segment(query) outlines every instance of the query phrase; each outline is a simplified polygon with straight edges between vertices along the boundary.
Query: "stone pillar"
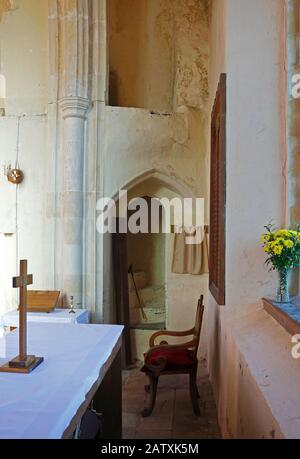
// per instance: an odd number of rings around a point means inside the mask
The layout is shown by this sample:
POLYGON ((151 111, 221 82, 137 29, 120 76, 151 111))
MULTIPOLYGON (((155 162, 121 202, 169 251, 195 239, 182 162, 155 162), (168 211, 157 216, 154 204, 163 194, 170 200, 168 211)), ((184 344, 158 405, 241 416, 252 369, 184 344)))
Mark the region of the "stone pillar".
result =
POLYGON ((92 47, 90 29, 92 18, 92 0, 58 0, 57 4, 58 20, 58 57, 59 89, 58 93, 61 125, 59 130, 60 134, 60 146, 57 160, 58 182, 60 187, 58 208, 60 209, 58 222, 59 226, 57 232, 59 240, 57 243, 61 252, 58 256, 60 273, 59 287, 64 295, 63 303, 67 305, 70 295, 74 296, 75 305, 82 302, 84 269, 83 264, 83 223, 85 196, 84 189, 85 137, 87 112, 91 104, 90 99, 90 69, 92 47))
POLYGON ((62 231, 63 237, 62 258, 63 290, 68 296, 73 295, 76 303, 82 303, 83 269, 83 210, 84 202, 83 181, 85 140, 85 126, 86 116, 90 103, 88 99, 74 96, 65 98, 60 100, 59 104, 64 122, 63 125, 63 162, 61 166, 63 175, 62 206, 63 211, 62 216, 62 231))

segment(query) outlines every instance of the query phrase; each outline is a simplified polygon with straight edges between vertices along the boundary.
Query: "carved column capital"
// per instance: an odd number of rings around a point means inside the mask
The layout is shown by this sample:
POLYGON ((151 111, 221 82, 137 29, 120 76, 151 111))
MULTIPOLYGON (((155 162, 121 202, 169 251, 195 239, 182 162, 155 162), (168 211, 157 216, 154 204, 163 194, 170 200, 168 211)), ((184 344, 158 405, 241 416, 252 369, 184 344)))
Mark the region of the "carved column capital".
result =
POLYGON ((59 102, 59 106, 61 110, 63 119, 72 118, 80 118, 84 120, 86 119, 86 115, 88 110, 90 106, 90 100, 79 96, 72 96, 63 98, 59 102))

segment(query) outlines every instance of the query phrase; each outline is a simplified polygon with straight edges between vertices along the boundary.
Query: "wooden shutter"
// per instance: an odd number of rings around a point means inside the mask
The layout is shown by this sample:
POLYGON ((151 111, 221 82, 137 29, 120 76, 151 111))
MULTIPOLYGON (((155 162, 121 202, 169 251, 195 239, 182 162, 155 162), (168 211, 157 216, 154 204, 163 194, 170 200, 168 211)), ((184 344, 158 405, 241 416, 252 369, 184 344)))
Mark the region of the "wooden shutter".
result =
POLYGON ((210 262, 209 285, 210 291, 218 304, 225 305, 225 255, 226 205, 226 74, 221 74, 211 118, 211 155, 210 200, 210 262))

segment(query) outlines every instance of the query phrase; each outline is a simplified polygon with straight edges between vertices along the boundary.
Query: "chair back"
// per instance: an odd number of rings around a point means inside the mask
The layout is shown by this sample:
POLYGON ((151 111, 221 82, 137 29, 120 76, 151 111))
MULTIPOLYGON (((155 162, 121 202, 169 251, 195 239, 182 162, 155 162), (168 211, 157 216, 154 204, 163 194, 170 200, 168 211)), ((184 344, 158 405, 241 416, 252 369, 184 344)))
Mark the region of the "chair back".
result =
POLYGON ((196 358, 200 340, 200 336, 201 332, 203 318, 204 308, 203 301, 205 296, 201 295, 199 300, 198 301, 194 330, 194 334, 195 346, 193 351, 194 353, 194 358, 196 358))

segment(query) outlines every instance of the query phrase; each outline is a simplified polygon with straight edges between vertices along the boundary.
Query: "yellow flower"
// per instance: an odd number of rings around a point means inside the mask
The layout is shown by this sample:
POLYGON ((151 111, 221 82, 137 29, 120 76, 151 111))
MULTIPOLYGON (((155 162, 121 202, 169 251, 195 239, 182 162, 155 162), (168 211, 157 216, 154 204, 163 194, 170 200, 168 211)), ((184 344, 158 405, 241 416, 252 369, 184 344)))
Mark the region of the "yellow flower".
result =
POLYGON ((276 239, 274 243, 274 244, 283 246, 285 241, 282 237, 280 237, 276 239))
POLYGON ((268 244, 271 250, 272 250, 276 247, 280 246, 280 244, 278 244, 278 243, 275 239, 275 241, 268 242, 270 243, 268 244))
POLYGON ((282 230, 278 230, 275 232, 275 236, 276 238, 280 237, 290 239, 295 237, 299 237, 300 235, 300 233, 299 232, 295 230, 281 229, 282 230))
POLYGON ((290 248, 294 247, 294 245, 293 241, 289 240, 285 240, 287 241, 284 241, 284 246, 288 248, 290 248))
POLYGON ((282 246, 278 245, 276 245, 273 250, 275 255, 281 255, 283 248, 282 246))
POLYGON ((289 231, 285 229, 280 230, 276 231, 275 236, 278 237, 289 237, 289 231))
POLYGON ((299 232, 295 230, 289 230, 289 232, 287 233, 289 233, 287 237, 291 239, 299 236, 299 232))
POLYGON ((263 244, 269 241, 269 234, 264 234, 262 235, 260 240, 262 244, 263 244))

